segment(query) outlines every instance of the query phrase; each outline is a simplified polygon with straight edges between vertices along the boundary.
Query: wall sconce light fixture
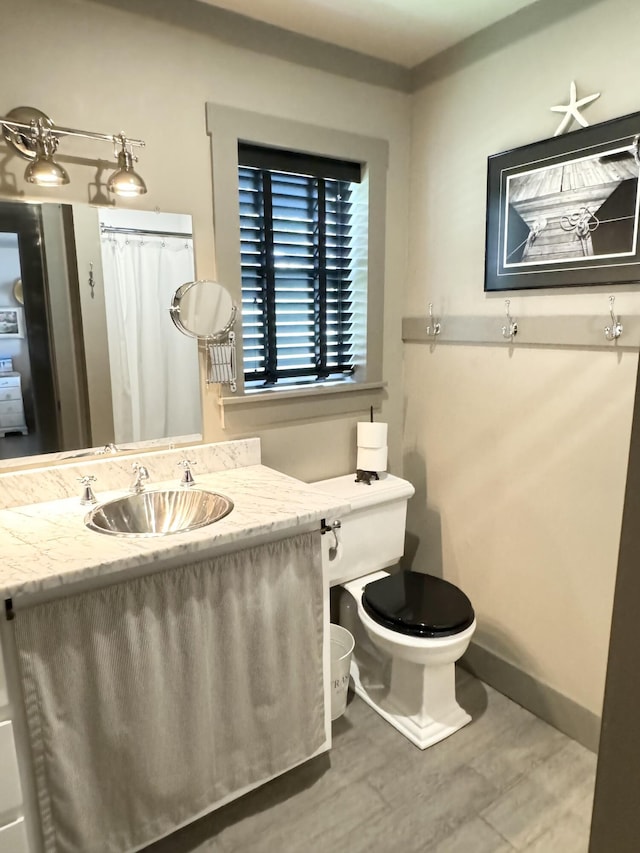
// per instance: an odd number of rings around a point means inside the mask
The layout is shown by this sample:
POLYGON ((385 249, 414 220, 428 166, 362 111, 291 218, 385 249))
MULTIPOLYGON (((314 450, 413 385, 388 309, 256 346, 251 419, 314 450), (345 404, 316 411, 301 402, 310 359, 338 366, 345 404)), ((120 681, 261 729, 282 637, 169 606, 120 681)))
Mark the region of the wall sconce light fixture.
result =
POLYGON ((110 192, 123 197, 134 197, 148 192, 145 183, 132 166, 138 159, 133 153, 133 147, 144 147, 144 141, 127 137, 123 134, 101 134, 56 126, 48 116, 36 108, 28 107, 17 107, 0 119, 0 125, 6 143, 22 157, 30 161, 25 172, 25 180, 36 185, 46 187, 60 186, 69 183, 69 177, 65 169, 54 159, 61 137, 72 136, 111 142, 114 146, 114 155, 117 159, 117 168, 108 180, 107 187, 110 192))
POLYGON ((138 159, 133 154, 130 141, 121 133, 114 141, 114 152, 120 145, 120 150, 117 154, 118 169, 109 177, 107 184, 108 190, 123 197, 134 197, 146 193, 147 189, 144 181, 133 168, 133 163, 138 159))

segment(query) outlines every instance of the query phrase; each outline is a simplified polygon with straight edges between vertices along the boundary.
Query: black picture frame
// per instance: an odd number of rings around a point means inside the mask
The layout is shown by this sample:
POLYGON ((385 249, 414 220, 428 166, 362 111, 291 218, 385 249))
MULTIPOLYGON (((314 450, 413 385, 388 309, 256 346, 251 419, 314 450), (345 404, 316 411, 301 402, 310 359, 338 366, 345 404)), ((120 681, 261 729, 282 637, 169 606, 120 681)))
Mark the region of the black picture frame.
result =
POLYGON ((484 291, 488 292, 640 282, 640 245, 639 212, 640 207, 638 138, 640 134, 640 116, 639 112, 488 157, 485 274, 484 291))

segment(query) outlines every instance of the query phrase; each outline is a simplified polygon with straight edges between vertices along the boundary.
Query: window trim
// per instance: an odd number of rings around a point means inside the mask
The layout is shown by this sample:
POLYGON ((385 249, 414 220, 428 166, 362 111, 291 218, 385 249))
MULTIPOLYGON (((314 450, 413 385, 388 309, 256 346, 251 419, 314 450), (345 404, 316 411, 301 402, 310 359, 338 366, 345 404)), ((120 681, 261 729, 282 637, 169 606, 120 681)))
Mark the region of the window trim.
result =
MULTIPOLYGON (((207 103, 207 131, 211 138, 214 231, 217 277, 229 290, 235 303, 242 305, 238 186, 238 142, 298 151, 318 156, 355 161, 363 163, 363 183, 367 181, 369 197, 366 350, 366 364, 357 367, 350 383, 340 390, 358 390, 359 386, 382 388, 382 359, 386 216, 386 182, 388 162, 388 141, 213 103, 207 103)), ((253 406, 259 397, 266 394, 265 401, 272 401, 278 393, 297 393, 290 386, 259 391, 251 390, 245 393, 243 364, 239 363, 236 394, 223 396, 221 402, 244 399, 253 406)), ((323 394, 332 393, 331 383, 319 383, 312 389, 307 385, 299 386, 306 399, 315 389, 323 394)), ((241 324, 237 322, 236 337, 241 340, 242 331, 241 324)), ((238 361, 242 356, 242 343, 237 340, 238 361)))

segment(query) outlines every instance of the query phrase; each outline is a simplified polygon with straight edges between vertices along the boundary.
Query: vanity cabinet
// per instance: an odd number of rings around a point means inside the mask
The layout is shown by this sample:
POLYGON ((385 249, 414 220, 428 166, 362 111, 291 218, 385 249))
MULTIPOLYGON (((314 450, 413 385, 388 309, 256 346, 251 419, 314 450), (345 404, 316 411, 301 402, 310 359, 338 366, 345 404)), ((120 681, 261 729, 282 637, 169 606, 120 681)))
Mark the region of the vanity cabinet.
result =
MULTIPOLYGON (((201 745, 215 746, 209 730, 191 742, 198 756, 205 755, 200 778, 194 773, 194 761, 187 762, 187 784, 180 782, 172 796, 171 814, 152 784, 137 807, 162 816, 156 837, 168 836, 189 814, 193 820, 331 748, 330 692, 329 587, 321 573, 317 543, 311 548, 310 534, 319 530, 322 520, 349 512, 349 504, 260 464, 259 439, 244 440, 145 453, 155 489, 176 489, 176 467, 186 453, 199 464, 198 480, 203 489, 231 496, 235 510, 215 523, 171 536, 136 539, 100 535, 83 524, 87 509, 79 504, 77 477, 96 473, 102 494, 122 496, 130 491, 130 458, 114 459, 107 455, 95 460, 61 465, 43 476, 42 470, 0 473, 0 535, 7 544, 6 559, 0 561, 0 599, 12 601, 15 619, 0 616, 0 853, 40 853, 43 849, 43 816, 39 807, 38 748, 32 741, 24 708, 25 678, 19 667, 20 631, 31 605, 48 605, 32 617, 34 626, 56 606, 55 625, 59 608, 72 606, 66 598, 100 591, 101 608, 106 595, 118 597, 125 585, 135 613, 137 600, 149 600, 146 594, 156 586, 158 599, 165 601, 168 573, 173 571, 171 589, 187 601, 192 577, 214 578, 215 573, 203 564, 215 559, 219 577, 244 583, 246 619, 238 621, 234 649, 259 636, 261 654, 268 636, 276 646, 287 617, 289 637, 302 625, 300 643, 293 644, 291 663, 285 661, 274 675, 262 666, 260 677, 236 679, 236 663, 231 662, 217 692, 233 701, 226 685, 270 694, 286 698, 287 717, 276 713, 273 732, 268 733, 252 710, 260 700, 241 695, 238 712, 220 716, 220 726, 238 726, 227 739, 220 735, 220 755, 216 755, 216 786, 222 779, 226 787, 208 791, 205 811, 197 810, 199 790, 205 790, 212 764, 201 745), (247 750, 247 778, 237 778, 235 754, 226 756, 226 743, 242 743, 247 750), (260 613, 260 631, 243 633, 253 613, 260 613), (299 572, 298 549, 315 569, 310 573, 299 572), (293 582, 305 583, 318 578, 307 593, 293 582), (244 573, 234 567, 236 559, 246 564, 244 573), (32 503, 35 494, 42 502, 32 503)), ((160 655, 170 696, 187 695, 196 708, 210 705, 210 696, 196 697, 196 685, 206 683, 192 666, 185 667, 169 633, 160 631, 167 652, 160 655), (187 679, 188 685, 175 694, 176 674, 187 679)), ((96 820, 96 810, 79 808, 75 794, 72 826, 78 835, 115 823, 96 820)), ((142 660, 149 631, 140 621, 137 640, 129 638, 133 654, 121 653, 112 640, 109 647, 117 659, 142 660)), ((152 701, 152 713, 165 707, 173 716, 173 731, 179 735, 185 712, 172 701, 152 701)), ((49 727, 57 755, 70 756, 60 727, 49 727)), ((6 381, 18 377, 0 373, 0 401, 21 386, 6 381)), ((92 743, 108 751, 102 770, 111 761, 110 742, 97 731, 92 743)), ((150 719, 141 701, 138 732, 148 731, 150 719)), ((175 764, 165 755, 158 755, 156 765, 168 762, 167 778, 175 779, 175 764)), ((112 791, 118 791, 123 763, 114 766, 112 791)), ((104 813, 116 813, 99 791, 95 795, 104 813)), ((223 631, 216 648, 224 649, 230 632, 223 631)), ((157 746, 141 746, 146 762, 157 746)), ((57 801, 66 810, 67 783, 57 801)), ((144 786, 147 780, 129 777, 128 784, 144 786)), ((82 718, 93 721, 91 700, 82 718)), ((98 697, 108 689, 98 684, 91 697, 98 697)), ((41 648, 46 648, 51 634, 44 630, 41 648)), ((157 732, 169 730, 158 717, 157 732)), ((75 849, 98 849, 98 845, 83 844, 75 849)), ((223 625, 217 616, 204 624, 223 625)), ((212 588, 207 600, 218 602, 212 588)), ((106 607, 109 625, 114 608, 106 607)), ((255 660, 255 644, 247 660, 255 660)), ((58 662, 64 672, 65 655, 58 662)), ((139 671, 152 672, 146 663, 139 671)), ((88 762, 95 753, 87 748, 88 762)))
POLYGON ((0 853, 29 853, 23 809, 23 799, 18 766, 13 726, 10 716, 10 706, 8 700, 6 681, 2 658, 0 653, 0 767, 2 771, 0 775, 0 853))
POLYGON ((26 424, 20 374, 15 372, 7 374, 0 374, 0 437, 4 437, 8 433, 19 432, 23 435, 28 435, 28 429, 26 424))

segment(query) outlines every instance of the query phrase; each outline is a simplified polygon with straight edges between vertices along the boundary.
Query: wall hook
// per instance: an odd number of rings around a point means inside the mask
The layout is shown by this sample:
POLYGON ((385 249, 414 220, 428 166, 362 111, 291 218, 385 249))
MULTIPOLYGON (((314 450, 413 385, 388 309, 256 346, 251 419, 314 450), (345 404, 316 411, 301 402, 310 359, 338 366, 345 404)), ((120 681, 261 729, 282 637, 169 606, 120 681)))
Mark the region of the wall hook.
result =
POLYGON ((610 341, 618 339, 621 335, 623 331, 623 326, 619 317, 614 312, 615 296, 609 296, 609 309, 611 320, 611 325, 605 327, 604 332, 605 338, 610 341))
POLYGON ((512 341, 517 334, 518 330, 518 323, 511 317, 509 308, 510 304, 510 299, 505 299, 505 309, 507 324, 502 326, 502 336, 506 339, 512 341))
POLYGON ((441 324, 439 320, 433 317, 433 303, 429 302, 428 307, 429 323, 426 328, 426 334, 429 336, 434 337, 440 334, 441 330, 441 324))

